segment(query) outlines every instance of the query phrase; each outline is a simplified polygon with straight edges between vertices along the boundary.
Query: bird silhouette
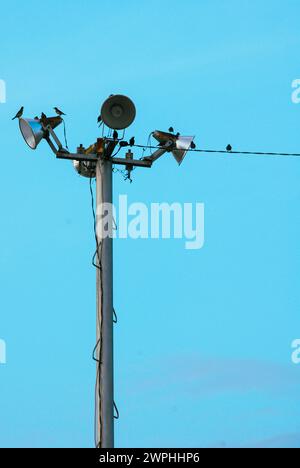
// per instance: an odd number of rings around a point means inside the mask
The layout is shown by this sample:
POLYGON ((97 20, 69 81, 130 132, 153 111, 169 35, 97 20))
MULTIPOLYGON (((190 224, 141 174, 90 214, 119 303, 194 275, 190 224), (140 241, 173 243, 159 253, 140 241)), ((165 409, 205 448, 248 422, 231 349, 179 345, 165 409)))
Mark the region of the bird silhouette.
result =
POLYGON ((102 122, 102 119, 101 114, 100 114, 97 119, 97 122, 99 125, 100 126, 102 122))
POLYGON ((47 115, 46 117, 45 113, 42 112, 41 115, 40 119, 39 119, 42 124, 43 125, 47 125, 47 115))
POLYGON ((38 116, 36 116, 35 115, 34 120, 40 120, 38 116))
POLYGON ((58 116, 65 116, 66 114, 56 107, 54 107, 54 110, 58 116))
POLYGON ((113 135, 113 139, 116 140, 118 139, 118 132, 115 130, 114 129, 113 135))
POLYGON ((226 147, 226 151, 231 152, 232 150, 232 146, 230 144, 226 147))
POLYGON ((18 119, 22 117, 24 109, 23 105, 12 120, 18 119))
POLYGON ((174 128, 172 127, 170 127, 168 131, 171 133, 174 133, 174 128))
POLYGON ((135 137, 133 137, 129 140, 129 144, 131 147, 135 145, 135 137))
POLYGON ((191 142, 190 148, 192 149, 196 149, 196 144, 193 142, 191 142))

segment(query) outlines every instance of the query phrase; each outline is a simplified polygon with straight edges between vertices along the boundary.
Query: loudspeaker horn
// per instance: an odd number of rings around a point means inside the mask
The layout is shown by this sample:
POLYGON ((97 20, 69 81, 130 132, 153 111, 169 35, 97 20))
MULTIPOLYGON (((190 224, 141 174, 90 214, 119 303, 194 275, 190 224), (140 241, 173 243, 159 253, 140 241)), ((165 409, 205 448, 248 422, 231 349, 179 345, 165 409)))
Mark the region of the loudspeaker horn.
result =
POLYGON ((102 120, 108 127, 112 129, 121 130, 126 128, 130 126, 134 120, 136 115, 136 109, 134 103, 127 97, 123 95, 111 95, 103 104, 101 110, 101 116, 102 120))

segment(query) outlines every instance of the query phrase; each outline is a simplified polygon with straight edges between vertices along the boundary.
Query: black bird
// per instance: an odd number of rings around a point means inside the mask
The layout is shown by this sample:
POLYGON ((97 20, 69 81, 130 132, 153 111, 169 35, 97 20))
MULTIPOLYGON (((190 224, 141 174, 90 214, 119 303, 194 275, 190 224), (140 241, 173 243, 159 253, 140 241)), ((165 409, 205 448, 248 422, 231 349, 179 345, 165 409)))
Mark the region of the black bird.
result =
POLYGON ((114 129, 113 135, 113 139, 116 140, 118 139, 118 132, 115 130, 114 129))
POLYGON ((135 145, 135 137, 133 137, 129 140, 129 144, 131 147, 135 145))
POLYGON ((231 152, 232 150, 232 146, 230 144, 226 147, 226 151, 231 152))
POLYGON ((193 142, 191 142, 191 144, 190 148, 192 149, 196 149, 196 144, 193 142))
POLYGON ((174 133, 174 128, 172 127, 170 127, 168 131, 171 133, 174 133))
POLYGON ((56 107, 54 107, 54 110, 58 116, 65 116, 66 114, 56 107))
POLYGON ((18 119, 22 117, 24 109, 23 105, 12 120, 18 119))
POLYGON ((42 124, 44 125, 48 122, 46 122, 47 120, 47 115, 46 117, 45 113, 42 112, 41 115, 40 119, 39 119, 42 124))
POLYGON ((129 146, 129 143, 127 141, 121 141, 120 140, 119 145, 121 148, 123 147, 125 147, 129 146))

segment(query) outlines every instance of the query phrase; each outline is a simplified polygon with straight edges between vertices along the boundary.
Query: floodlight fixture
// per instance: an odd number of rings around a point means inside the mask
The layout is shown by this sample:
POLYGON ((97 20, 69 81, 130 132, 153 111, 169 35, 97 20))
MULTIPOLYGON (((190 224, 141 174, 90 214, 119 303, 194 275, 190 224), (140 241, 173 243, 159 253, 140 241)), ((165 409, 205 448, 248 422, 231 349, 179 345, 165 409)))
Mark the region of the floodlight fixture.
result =
POLYGON ((45 131, 42 125, 39 120, 33 119, 29 119, 19 118, 19 125, 21 133, 26 143, 31 149, 35 150, 42 139, 45 138, 45 131))
POLYGON ((196 136, 181 136, 180 134, 174 135, 174 134, 156 130, 152 133, 153 137, 157 140, 162 147, 168 146, 167 151, 171 152, 178 164, 181 165, 185 156, 190 149, 193 142, 196 136))
POLYGON ((65 151, 59 139, 54 131, 54 129, 60 125, 63 121, 61 117, 57 116, 43 119, 33 118, 19 118, 19 127, 22 135, 26 143, 31 149, 35 150, 44 138, 48 143, 54 153, 57 154, 57 151, 65 151), (52 137, 58 148, 56 148, 52 141, 50 137, 52 137))

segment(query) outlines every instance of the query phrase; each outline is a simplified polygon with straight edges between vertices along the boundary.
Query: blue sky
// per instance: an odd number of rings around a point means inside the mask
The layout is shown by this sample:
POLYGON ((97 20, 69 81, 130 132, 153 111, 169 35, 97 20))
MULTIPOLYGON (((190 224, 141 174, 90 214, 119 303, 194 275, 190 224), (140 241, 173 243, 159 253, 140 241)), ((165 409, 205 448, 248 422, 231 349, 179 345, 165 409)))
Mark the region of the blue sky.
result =
MULTIPOLYGON (((293 104, 291 82, 300 76, 299 53, 299 1, 241 0, 134 1, 52 1, 50 7, 33 0, 24 3, 12 0, 1 5, 0 56, 0 76, 7 84, 7 104, 0 104, 1 171, 0 175, 2 224, 0 234, 0 337, 7 343, 7 364, 0 366, 0 447, 93 447, 93 425, 95 366, 90 357, 95 341, 95 272, 90 264, 94 245, 88 180, 78 177, 68 162, 57 161, 43 142, 35 153, 25 146, 11 117, 23 104, 29 117, 58 105, 68 114, 67 127, 70 146, 74 149, 81 143, 88 145, 98 136, 95 121, 102 101, 111 93, 129 94, 137 106, 137 118, 128 133, 144 144, 150 131, 158 128, 166 131, 171 124, 183 134, 196 134, 198 148, 225 148, 229 142, 234 149, 300 152, 299 131, 300 105, 293 104)), ((200 251, 186 251, 179 240, 115 240, 115 306, 120 320, 115 330, 115 397, 121 416, 116 425, 116 447, 213 447, 236 446, 300 447, 300 367, 291 363, 291 341, 300 337, 299 246, 300 159, 209 155, 189 154, 180 169, 168 155, 150 171, 136 170, 133 185, 124 182, 117 173, 114 177, 114 195, 127 194, 131 202, 205 202, 205 246, 200 251)))

